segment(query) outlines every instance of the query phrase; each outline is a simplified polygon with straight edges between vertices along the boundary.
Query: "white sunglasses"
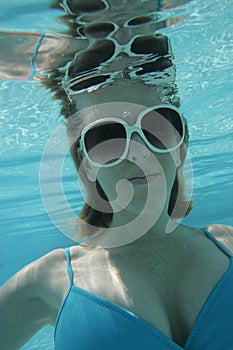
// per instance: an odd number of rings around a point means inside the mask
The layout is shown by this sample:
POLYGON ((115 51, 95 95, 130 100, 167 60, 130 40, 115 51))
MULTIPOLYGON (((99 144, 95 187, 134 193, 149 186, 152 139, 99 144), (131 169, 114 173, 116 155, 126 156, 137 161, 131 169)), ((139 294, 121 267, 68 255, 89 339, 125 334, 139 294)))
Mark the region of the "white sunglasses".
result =
POLYGON ((151 151, 158 153, 168 153, 178 148, 183 142, 185 135, 185 128, 184 121, 178 109, 172 105, 164 104, 154 106, 146 109, 139 114, 135 124, 131 125, 119 118, 111 117, 102 118, 90 123, 82 130, 79 142, 80 149, 89 162, 98 167, 111 167, 116 165, 126 159, 129 149, 131 137, 133 133, 137 133, 151 151))

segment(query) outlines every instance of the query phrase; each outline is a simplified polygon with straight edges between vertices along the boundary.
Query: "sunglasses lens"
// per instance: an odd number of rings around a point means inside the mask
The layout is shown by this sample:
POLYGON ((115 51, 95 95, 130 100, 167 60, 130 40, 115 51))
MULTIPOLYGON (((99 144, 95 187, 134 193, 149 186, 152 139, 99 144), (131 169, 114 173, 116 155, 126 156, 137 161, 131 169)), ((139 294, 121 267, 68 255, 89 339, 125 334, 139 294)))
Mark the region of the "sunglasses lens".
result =
POLYGON ((110 164, 121 158, 121 157, 125 150, 126 144, 126 131, 123 125, 119 123, 115 122, 111 122, 107 121, 99 124, 89 129, 85 134, 84 141, 89 158, 96 163, 101 164, 110 164))
POLYGON ((183 126, 181 118, 179 114, 175 110, 167 108, 160 108, 155 110, 150 111, 144 115, 141 121, 141 127, 144 134, 147 139, 152 146, 158 149, 164 150, 167 149, 171 149, 177 146, 183 136, 183 126))

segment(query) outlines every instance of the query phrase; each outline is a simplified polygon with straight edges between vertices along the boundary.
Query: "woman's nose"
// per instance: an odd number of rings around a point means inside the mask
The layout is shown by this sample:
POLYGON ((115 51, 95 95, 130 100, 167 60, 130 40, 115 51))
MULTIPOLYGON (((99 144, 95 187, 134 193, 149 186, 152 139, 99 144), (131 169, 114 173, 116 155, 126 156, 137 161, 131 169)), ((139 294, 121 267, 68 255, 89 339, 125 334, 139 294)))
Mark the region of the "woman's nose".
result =
POLYGON ((140 136, 135 133, 134 133, 131 138, 130 140, 129 147, 128 156, 127 158, 132 161, 139 161, 139 162, 148 158, 149 158, 150 154, 150 152, 148 148, 140 136))

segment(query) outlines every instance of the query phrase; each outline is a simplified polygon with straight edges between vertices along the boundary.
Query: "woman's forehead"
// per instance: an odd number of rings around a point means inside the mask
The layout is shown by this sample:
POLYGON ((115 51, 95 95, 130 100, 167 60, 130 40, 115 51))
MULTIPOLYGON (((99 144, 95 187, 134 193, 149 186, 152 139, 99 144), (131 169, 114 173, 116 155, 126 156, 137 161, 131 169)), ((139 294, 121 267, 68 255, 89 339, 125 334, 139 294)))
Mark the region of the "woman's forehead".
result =
POLYGON ((102 104, 86 108, 78 112, 78 117, 80 121, 80 129, 94 121, 101 119, 110 118, 118 118, 129 123, 131 123, 135 121, 140 113, 148 108, 148 107, 143 106, 131 103, 119 102, 112 102, 108 103, 102 104))
POLYGON ((67 128, 68 134, 72 142, 76 142, 75 141, 80 138, 83 129, 88 125, 93 122, 101 119, 110 118, 118 118, 130 124, 134 124, 136 121, 139 114, 143 111, 148 108, 144 106, 131 103, 119 102, 110 102, 108 103, 100 104, 85 108, 80 111, 78 111, 68 118, 67 123, 67 128))

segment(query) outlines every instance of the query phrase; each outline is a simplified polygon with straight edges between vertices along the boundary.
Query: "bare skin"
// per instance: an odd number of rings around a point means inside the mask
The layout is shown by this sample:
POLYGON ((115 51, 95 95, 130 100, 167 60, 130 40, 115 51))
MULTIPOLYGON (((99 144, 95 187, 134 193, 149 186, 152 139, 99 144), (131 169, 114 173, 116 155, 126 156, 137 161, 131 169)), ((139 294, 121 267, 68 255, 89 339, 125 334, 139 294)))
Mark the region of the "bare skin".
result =
MULTIPOLYGON (((99 295, 131 311, 158 329, 181 346, 184 345, 199 313, 208 296, 229 267, 229 258, 211 241, 198 229, 181 226, 169 236, 156 232, 153 245, 150 237, 145 236, 137 241, 123 247, 108 249, 92 248, 85 246, 72 246, 71 251, 71 260, 74 273, 74 284, 91 292, 99 295)), ((31 337, 34 333, 47 324, 54 324, 59 310, 69 288, 70 283, 67 273, 67 265, 63 248, 50 253, 26 267, 11 278, 1 289, 0 297, 1 303, 1 320, 0 324, 2 336, 1 347, 7 350, 17 349, 31 337)), ((211 225, 207 227, 212 233, 225 234, 233 236, 233 227, 221 225, 211 225)))
MULTIPOLYGON (((166 336, 181 346, 185 344, 203 305, 217 283, 226 272, 229 266, 229 258, 211 241, 198 229, 180 225, 169 235, 164 232, 160 225, 156 224, 149 232, 139 239, 129 244, 115 248, 92 248, 84 245, 71 247, 71 262, 74 275, 74 284, 84 289, 101 296, 126 309, 131 311, 158 329, 166 336)), ((1 333, 0 348, 7 350, 19 349, 30 337, 47 324, 55 324, 57 316, 70 285, 67 269, 67 264, 63 248, 51 252, 45 256, 27 266, 11 278, 0 290, 0 325, 1 333)), ((135 81, 121 79, 106 89, 98 89, 88 93, 73 95, 72 100, 77 99, 77 110, 93 106, 97 103, 101 103, 118 101, 135 103, 145 106, 150 106, 161 103, 162 87, 158 86, 154 87, 135 81)), ((114 172, 102 173, 102 186, 111 199, 112 192, 112 182, 117 183, 119 173, 114 172), (107 181, 115 177, 115 181, 107 181)), ((225 235, 233 237, 233 227, 221 225, 211 225, 208 229, 214 233, 225 235)), ((160 156, 160 161, 164 160, 167 177, 172 176, 168 184, 173 185, 175 170, 167 161, 167 156, 160 156)), ((119 69, 118 63, 124 65, 124 55, 120 60, 111 62, 115 69, 119 69)), ((114 215, 114 224, 122 223, 123 216, 114 215)), ((161 194, 163 187, 155 185, 152 193, 161 194)), ((137 205, 134 206, 130 214, 137 215, 137 205)), ((132 159, 139 155, 130 153, 132 159)), ((145 168, 150 169, 150 160, 145 168)), ((164 216, 164 223, 168 218, 164 216)), ((126 167, 131 171, 135 169, 126 167)), ((120 40, 120 34, 116 37, 120 40)), ((140 190, 137 194, 141 195, 140 190)))
MULTIPOLYGON (((166 172, 167 192, 162 213, 159 219, 149 231, 140 238, 128 244, 113 248, 101 248, 82 245, 71 247, 71 261, 74 274, 74 284, 84 289, 101 296, 131 311, 158 329, 165 335, 181 346, 185 344, 201 309, 213 289, 229 267, 229 259, 201 230, 179 224, 171 234, 165 234, 165 225, 168 221, 167 207, 171 189, 174 180, 176 166, 179 166, 179 152, 177 148, 175 162, 167 155, 158 155, 159 160, 166 172)), ((27 266, 11 278, 0 290, 0 325, 1 333, 0 348, 7 350, 18 349, 40 329, 47 324, 55 324, 59 310, 70 286, 64 249, 59 249, 51 252, 45 256, 27 266)), ((150 170, 152 165, 151 157, 144 158, 141 154, 134 153, 134 148, 129 147, 128 159, 119 164, 116 168, 100 171, 98 179, 108 197, 113 197, 115 185, 123 175, 127 177, 138 171, 135 165, 127 162, 137 158, 143 169, 150 170)), ((112 223, 118 226, 128 218, 139 215, 138 199, 142 192, 139 187, 135 192, 135 199, 129 207, 129 212, 122 210, 121 214, 114 214, 112 223)), ((212 225, 207 228, 215 234, 221 235, 230 241, 233 236, 233 227, 221 225, 212 225)), ((161 199, 163 178, 158 177, 157 181, 151 184, 150 190, 161 199)), ((152 215, 157 206, 161 204, 155 197, 155 206, 148 207, 148 213, 152 215)), ((107 236, 111 231, 111 227, 103 232, 107 236)), ((138 139, 138 135, 133 135, 131 139, 138 139)), ((137 140, 142 145, 143 140, 137 140)), ((86 171, 92 171, 90 166, 86 171)))

